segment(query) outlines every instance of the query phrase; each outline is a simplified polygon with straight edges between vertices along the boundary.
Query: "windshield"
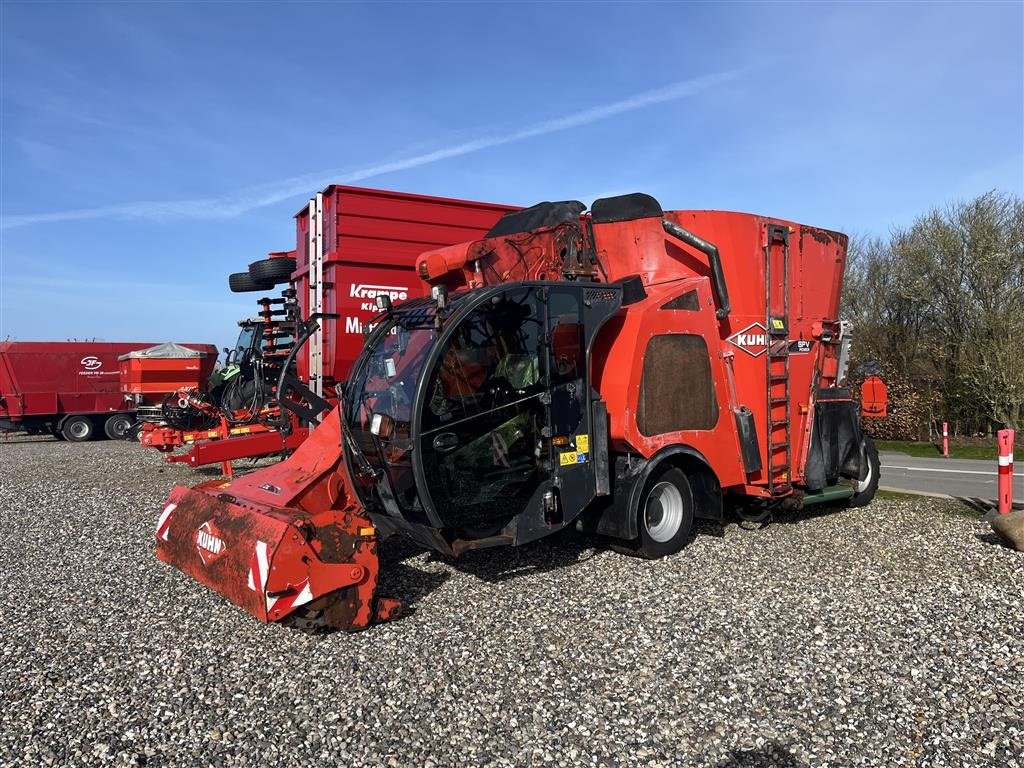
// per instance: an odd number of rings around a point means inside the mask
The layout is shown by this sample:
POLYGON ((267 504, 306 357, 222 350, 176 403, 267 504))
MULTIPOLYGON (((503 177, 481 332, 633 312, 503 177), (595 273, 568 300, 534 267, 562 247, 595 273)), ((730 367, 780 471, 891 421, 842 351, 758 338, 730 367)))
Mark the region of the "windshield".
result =
POLYGON ((411 428, 413 401, 418 379, 424 368, 426 359, 441 333, 434 328, 433 311, 421 311, 397 314, 384 320, 382 328, 375 329, 372 342, 365 349, 354 377, 346 389, 345 418, 356 446, 373 468, 385 472, 397 502, 403 510, 415 512, 421 509, 416 491, 411 462, 411 428), (370 432, 371 420, 376 413, 393 419, 393 427, 390 434, 379 438, 370 432))
POLYGON ((248 325, 242 327, 235 348, 231 354, 231 362, 238 363, 242 362, 248 354, 252 346, 257 330, 255 326, 248 325))
POLYGON ((424 327, 406 327, 397 316, 384 322, 386 328, 373 347, 367 347, 356 377, 347 388, 346 419, 353 430, 368 430, 371 414, 386 414, 394 420, 394 437, 409 437, 412 414, 412 405, 417 379, 423 367, 424 361, 439 334, 431 325, 424 327))

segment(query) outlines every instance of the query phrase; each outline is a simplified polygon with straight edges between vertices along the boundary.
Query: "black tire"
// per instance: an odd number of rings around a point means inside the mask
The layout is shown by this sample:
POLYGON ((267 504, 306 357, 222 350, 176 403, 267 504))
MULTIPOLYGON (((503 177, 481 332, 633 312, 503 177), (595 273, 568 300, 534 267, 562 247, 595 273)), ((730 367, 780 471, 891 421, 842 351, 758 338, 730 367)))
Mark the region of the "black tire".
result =
POLYGON ((637 510, 638 538, 638 554, 649 559, 655 559, 678 553, 689 542, 692 528, 694 505, 692 491, 685 473, 677 467, 667 466, 655 471, 645 484, 637 510))
POLYGON ((143 423, 136 421, 130 427, 125 439, 131 442, 141 442, 141 436, 143 429, 143 423))
POLYGON ((263 291, 268 291, 274 288, 273 283, 258 282, 247 272, 229 274, 229 287, 231 291, 237 293, 263 291))
POLYGON ((249 265, 249 274, 255 282, 277 284, 288 282, 296 268, 296 259, 288 257, 279 257, 260 260, 249 265))
POLYGON ((122 440, 126 438, 133 425, 133 420, 129 414, 114 414, 107 418, 104 424, 104 431, 107 437, 112 440, 122 440))
POLYGON ((89 417, 85 416, 72 416, 65 419, 61 425, 60 432, 64 439, 70 442, 84 442, 92 439, 95 432, 95 425, 89 417))
POLYGON ((863 445, 868 462, 868 476, 862 481, 854 481, 855 494, 849 498, 847 505, 852 508, 866 506, 872 501, 878 489, 880 478, 880 461, 877 449, 870 437, 865 437, 863 445))

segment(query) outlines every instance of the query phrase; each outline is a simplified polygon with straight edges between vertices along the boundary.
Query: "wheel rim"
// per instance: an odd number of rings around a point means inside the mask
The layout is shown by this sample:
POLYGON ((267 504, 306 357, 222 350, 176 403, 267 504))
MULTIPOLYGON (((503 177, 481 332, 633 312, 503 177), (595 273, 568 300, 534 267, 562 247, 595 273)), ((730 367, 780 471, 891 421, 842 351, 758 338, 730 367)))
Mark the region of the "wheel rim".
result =
POLYGON ((69 426, 69 433, 76 438, 83 438, 87 436, 89 432, 89 425, 83 421, 74 421, 69 426))
POLYGON ((113 422, 111 429, 112 433, 119 437, 124 437, 128 431, 131 423, 126 419, 118 419, 113 422))
POLYGON ((869 456, 868 459, 868 471, 863 481, 855 481, 854 488, 857 493, 861 493, 867 490, 871 483, 873 476, 873 465, 869 456))
POLYGON ((681 491, 672 483, 665 480, 656 484, 651 490, 648 496, 644 513, 644 522, 647 533, 652 540, 661 543, 671 540, 677 533, 681 525, 683 517, 683 501, 681 491))

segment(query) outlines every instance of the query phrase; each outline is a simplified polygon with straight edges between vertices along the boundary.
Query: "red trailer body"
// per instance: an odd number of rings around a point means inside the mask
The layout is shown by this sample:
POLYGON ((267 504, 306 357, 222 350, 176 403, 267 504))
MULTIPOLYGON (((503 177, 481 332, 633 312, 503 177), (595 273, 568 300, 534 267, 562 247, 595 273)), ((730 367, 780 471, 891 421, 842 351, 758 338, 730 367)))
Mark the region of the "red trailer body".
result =
MULTIPOLYGON (((118 359, 121 355, 154 345, 146 342, 1 342, 0 347, 0 430, 58 434, 70 423, 81 426, 68 437, 73 440, 87 439, 114 414, 132 414, 136 405, 127 401, 121 391, 118 359)), ((193 348, 216 353, 216 349, 208 345, 187 345, 193 348)))
POLYGON ((351 366, 362 350, 364 324, 378 313, 375 298, 380 293, 387 293, 395 303, 424 295, 426 288, 415 273, 416 259, 425 251, 481 238, 504 213, 519 209, 513 206, 338 185, 331 185, 311 199, 307 207, 296 214, 296 271, 293 277, 303 319, 316 312, 339 316, 323 319, 321 332, 313 336, 297 360, 298 375, 316 394, 332 396, 334 384, 345 379, 351 366))

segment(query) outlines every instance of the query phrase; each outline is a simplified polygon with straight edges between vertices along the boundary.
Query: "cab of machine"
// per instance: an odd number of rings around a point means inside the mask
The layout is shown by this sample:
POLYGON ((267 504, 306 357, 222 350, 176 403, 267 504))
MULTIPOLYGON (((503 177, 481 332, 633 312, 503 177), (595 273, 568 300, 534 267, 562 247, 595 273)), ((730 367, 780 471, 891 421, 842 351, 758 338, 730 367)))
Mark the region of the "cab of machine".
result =
POLYGON ((353 447, 350 463, 364 505, 383 522, 413 532, 426 528, 435 546, 438 534, 451 546, 471 547, 482 542, 521 543, 571 523, 607 482, 606 450, 595 452, 593 439, 607 433, 603 408, 590 387, 588 355, 597 331, 621 306, 621 288, 604 284, 547 281, 511 283, 452 295, 442 310, 430 298, 408 302, 378 319, 346 390, 343 418, 353 447), (602 423, 595 429, 595 411, 602 423))

